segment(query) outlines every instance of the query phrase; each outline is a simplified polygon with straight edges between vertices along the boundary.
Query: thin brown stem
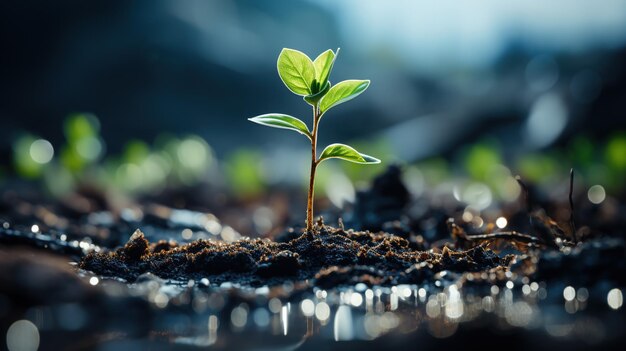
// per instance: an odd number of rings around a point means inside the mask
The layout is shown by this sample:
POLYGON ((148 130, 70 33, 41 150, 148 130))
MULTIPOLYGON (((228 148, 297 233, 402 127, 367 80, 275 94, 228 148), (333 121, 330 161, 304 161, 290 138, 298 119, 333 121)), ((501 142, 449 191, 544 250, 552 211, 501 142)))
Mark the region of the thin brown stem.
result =
POLYGON ((314 192, 315 176, 316 168, 318 163, 316 150, 317 140, 317 133, 320 113, 318 107, 313 107, 313 128, 311 137, 312 153, 310 173, 310 179, 308 192, 307 207, 306 232, 313 233, 313 210, 314 192))
POLYGON ((534 231, 534 227, 532 213, 532 201, 530 192, 528 187, 524 181, 523 182, 521 178, 518 174, 515 178, 515 179, 522 189, 524 193, 526 202, 526 210, 529 217, 529 222, 530 226, 529 231, 532 232, 534 231))
POLYGON ((539 238, 529 235, 513 231, 509 232, 500 232, 483 234, 473 235, 467 235, 464 239, 475 240, 482 240, 505 239, 514 240, 526 243, 540 244, 544 244, 544 241, 539 238))
POLYGON ((572 238, 575 244, 576 242, 577 244, 576 229, 574 218, 574 204, 573 200, 574 174, 574 170, 575 169, 571 168, 570 173, 570 184, 569 193, 570 215, 570 223, 572 234, 572 238))

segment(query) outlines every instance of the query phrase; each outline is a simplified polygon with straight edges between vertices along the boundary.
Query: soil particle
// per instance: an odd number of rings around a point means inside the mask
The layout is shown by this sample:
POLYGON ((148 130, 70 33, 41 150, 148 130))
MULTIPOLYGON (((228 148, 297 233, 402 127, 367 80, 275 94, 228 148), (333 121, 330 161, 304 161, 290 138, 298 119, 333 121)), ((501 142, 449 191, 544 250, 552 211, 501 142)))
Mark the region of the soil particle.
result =
POLYGON ((105 276, 114 276, 133 281, 142 274, 149 272, 162 278, 179 280, 207 278, 216 283, 228 281, 246 285, 271 285, 283 283, 287 279, 298 281, 313 279, 315 284, 329 286, 362 282, 371 284, 417 283, 432 276, 436 272, 447 270, 460 272, 488 270, 497 267, 508 267, 513 256, 502 257, 480 245, 465 251, 454 251, 445 247, 441 253, 414 250, 405 239, 385 233, 356 232, 321 225, 313 236, 304 234, 283 244, 266 239, 244 239, 231 243, 203 240, 199 240, 180 246, 173 242, 150 244, 139 229, 134 233, 125 246, 114 251, 88 254, 80 261, 80 267, 105 276))
POLYGON ((118 251, 120 258, 125 261, 136 261, 140 259, 146 253, 149 246, 149 242, 145 238, 143 233, 138 229, 131 235, 129 240, 125 246, 118 251))

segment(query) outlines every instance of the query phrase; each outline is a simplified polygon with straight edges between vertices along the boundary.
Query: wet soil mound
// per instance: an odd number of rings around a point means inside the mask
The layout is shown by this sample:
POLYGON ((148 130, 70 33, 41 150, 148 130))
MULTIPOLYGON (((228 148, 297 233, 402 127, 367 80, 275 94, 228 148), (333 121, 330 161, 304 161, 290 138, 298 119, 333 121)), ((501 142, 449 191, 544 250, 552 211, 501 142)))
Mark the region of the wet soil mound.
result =
POLYGON ((316 234, 304 234, 287 242, 275 242, 268 239, 244 239, 231 243, 207 240, 200 240, 184 245, 163 241, 150 244, 139 229, 135 232, 125 246, 114 251, 88 254, 80 261, 80 267, 100 275, 120 277, 132 282, 141 274, 149 272, 166 279, 180 280, 209 278, 212 283, 232 282, 251 286, 280 284, 288 280, 295 281, 311 280, 317 286, 333 286, 358 282, 379 284, 418 283, 431 277, 436 273, 446 270, 457 272, 474 272, 509 266, 514 256, 500 256, 480 245, 465 251, 454 251, 444 247, 441 252, 419 251, 405 239, 385 233, 356 232, 319 225, 316 234))

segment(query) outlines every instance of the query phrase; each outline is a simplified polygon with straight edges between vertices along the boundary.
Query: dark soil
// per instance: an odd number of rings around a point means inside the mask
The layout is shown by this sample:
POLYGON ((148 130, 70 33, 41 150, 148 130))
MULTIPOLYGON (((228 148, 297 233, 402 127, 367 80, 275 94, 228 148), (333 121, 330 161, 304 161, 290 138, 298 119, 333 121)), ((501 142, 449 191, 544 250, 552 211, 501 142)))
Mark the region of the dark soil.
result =
POLYGON ((243 239, 232 244, 207 240, 198 240, 182 246, 172 242, 149 243, 140 230, 135 231, 126 245, 114 251, 99 253, 90 253, 81 260, 80 267, 104 276, 121 277, 131 282, 143 273, 150 272, 162 278, 180 280, 207 278, 214 284, 229 281, 252 286, 281 284, 287 279, 296 280, 314 279, 317 285, 330 286, 355 283, 360 281, 375 284, 418 283, 440 271, 467 272, 486 271, 495 268, 507 268, 512 261, 513 255, 500 256, 481 245, 462 251, 454 251, 445 247, 439 252, 417 250, 405 239, 384 233, 357 232, 329 227, 320 223, 315 234, 306 233, 287 242, 281 243, 263 239, 243 239))

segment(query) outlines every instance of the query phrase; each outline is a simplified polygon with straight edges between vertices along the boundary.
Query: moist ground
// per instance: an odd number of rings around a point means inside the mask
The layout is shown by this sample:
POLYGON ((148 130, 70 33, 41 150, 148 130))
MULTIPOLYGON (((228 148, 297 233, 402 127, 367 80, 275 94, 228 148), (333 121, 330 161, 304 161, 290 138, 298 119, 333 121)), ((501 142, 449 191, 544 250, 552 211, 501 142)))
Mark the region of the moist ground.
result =
POLYGON ((456 272, 476 272, 508 267, 513 259, 513 255, 501 256, 481 245, 462 251, 454 251, 445 247, 437 252, 418 250, 415 245, 400 237, 388 234, 346 230, 319 225, 315 234, 305 233, 287 242, 277 242, 266 239, 244 239, 231 243, 206 240, 198 240, 185 245, 162 241, 155 243, 149 243, 139 229, 134 233, 126 245, 113 251, 89 254, 81 260, 80 267, 100 275, 118 277, 133 281, 142 274, 149 272, 166 279, 182 280, 207 278, 213 283, 230 282, 253 286, 280 284, 288 280, 295 281, 311 280, 315 285, 325 287, 362 282, 377 284, 419 283, 444 270, 456 272))

